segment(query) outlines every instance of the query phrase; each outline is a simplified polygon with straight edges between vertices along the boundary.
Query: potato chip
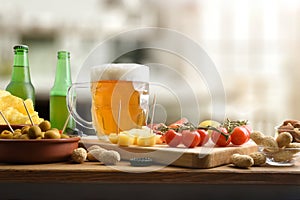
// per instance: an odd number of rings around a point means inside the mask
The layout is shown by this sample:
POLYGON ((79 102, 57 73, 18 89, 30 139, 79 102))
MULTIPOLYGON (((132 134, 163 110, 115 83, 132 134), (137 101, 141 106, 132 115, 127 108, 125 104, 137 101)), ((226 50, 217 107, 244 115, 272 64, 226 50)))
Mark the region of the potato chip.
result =
POLYGON ((0 90, 0 98, 6 96, 11 95, 10 92, 4 90, 0 90))
MULTIPOLYGON (((31 124, 31 122, 28 116, 25 108, 23 103, 23 99, 20 98, 10 94, 10 93, 6 91, 0 90, 0 109, 10 124, 31 124)), ((39 124, 43 119, 38 117, 38 113, 34 110, 33 103, 31 99, 26 99, 24 102, 26 106, 34 124, 39 124)), ((6 124, 4 120, 0 117, 0 124, 6 124)))

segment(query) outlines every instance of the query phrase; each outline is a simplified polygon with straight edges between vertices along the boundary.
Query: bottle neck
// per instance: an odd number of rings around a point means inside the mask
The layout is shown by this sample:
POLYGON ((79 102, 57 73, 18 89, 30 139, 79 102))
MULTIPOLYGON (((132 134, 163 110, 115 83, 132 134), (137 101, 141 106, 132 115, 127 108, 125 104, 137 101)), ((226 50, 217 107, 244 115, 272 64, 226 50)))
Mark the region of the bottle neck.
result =
POLYGON ((64 57, 60 58, 60 56, 57 61, 56 73, 55 78, 54 86, 53 86, 52 90, 59 95, 66 95, 68 87, 72 84, 70 68, 70 60, 68 57, 64 57))
POLYGON ((31 81, 29 68, 29 64, 27 52, 15 52, 13 66, 12 77, 12 81, 25 82, 29 82, 31 81))

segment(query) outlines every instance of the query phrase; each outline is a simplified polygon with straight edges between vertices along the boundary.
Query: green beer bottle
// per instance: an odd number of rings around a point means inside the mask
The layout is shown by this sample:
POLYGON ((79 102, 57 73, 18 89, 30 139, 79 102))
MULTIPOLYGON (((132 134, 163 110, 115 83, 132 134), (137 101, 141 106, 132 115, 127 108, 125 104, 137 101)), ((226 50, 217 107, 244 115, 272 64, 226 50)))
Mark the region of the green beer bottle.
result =
POLYGON ((15 46, 14 47, 14 59, 13 64, 12 77, 10 83, 7 85, 6 90, 10 92, 11 94, 19 97, 25 100, 29 98, 32 100, 34 105, 35 105, 35 91, 34 87, 31 82, 29 66, 28 55, 28 46, 24 45, 17 45, 15 46))
POLYGON ((55 81, 53 87, 51 88, 50 95, 50 120, 52 127, 58 128, 60 130, 64 129, 63 128, 65 123, 69 117, 68 123, 66 127, 69 128, 74 129, 75 127, 75 123, 74 119, 70 117, 69 116, 69 114, 66 103, 66 99, 67 91, 70 85, 72 84, 70 66, 70 53, 66 51, 59 51, 57 57, 58 58, 57 63, 55 81))

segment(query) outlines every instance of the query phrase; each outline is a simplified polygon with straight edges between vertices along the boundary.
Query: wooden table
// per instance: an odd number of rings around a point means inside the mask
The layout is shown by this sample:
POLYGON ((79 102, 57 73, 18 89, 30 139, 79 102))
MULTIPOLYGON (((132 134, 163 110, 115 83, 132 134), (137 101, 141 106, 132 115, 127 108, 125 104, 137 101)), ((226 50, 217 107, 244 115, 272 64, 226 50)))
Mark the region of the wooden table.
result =
POLYGON ((128 162, 120 162, 116 169, 99 163, 87 162, 83 164, 61 163, 29 165, 16 165, 0 164, 0 197, 7 199, 17 199, 21 198, 40 199, 66 198, 81 199, 117 199, 127 197, 131 199, 170 199, 199 199, 203 197, 214 199, 220 198, 225 199, 229 198, 234 199, 238 198, 249 199, 257 198, 278 199, 300 199, 300 165, 299 161, 294 167, 273 167, 269 166, 259 167, 253 167, 249 169, 238 169, 229 165, 208 169, 192 169, 172 167, 165 167, 156 165, 148 167, 131 167, 128 162))

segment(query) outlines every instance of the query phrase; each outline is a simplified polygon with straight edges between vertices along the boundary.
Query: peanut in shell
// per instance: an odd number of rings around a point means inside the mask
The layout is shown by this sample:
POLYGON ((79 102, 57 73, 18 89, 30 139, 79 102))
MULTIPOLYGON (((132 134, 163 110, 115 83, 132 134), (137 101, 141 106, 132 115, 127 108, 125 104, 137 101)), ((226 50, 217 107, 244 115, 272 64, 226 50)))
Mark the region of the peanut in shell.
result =
POLYGON ((258 145, 262 145, 262 141, 265 136, 264 135, 264 134, 259 131, 254 131, 250 134, 250 138, 258 145))
POLYGON ((290 162, 293 158, 295 153, 294 151, 284 150, 280 150, 280 151, 273 153, 271 154, 273 155, 271 155, 274 161, 279 162, 290 162))
POLYGON ((265 136, 262 141, 262 146, 264 146, 265 150, 269 152, 275 152, 279 151, 279 148, 277 143, 275 139, 271 136, 265 136))
POLYGON ((291 134, 288 132, 283 132, 281 133, 277 136, 276 141, 278 145, 279 149, 280 148, 284 147, 288 145, 292 142, 293 138, 291 134))
POLYGON ((231 157, 231 163, 237 167, 242 168, 247 168, 251 167, 254 163, 254 162, 253 158, 248 155, 233 154, 231 157))
POLYGON ((252 165, 257 166, 258 166, 262 165, 266 163, 266 155, 260 152, 254 152, 250 154, 249 153, 250 158, 251 156, 254 162, 254 164, 252 165))

